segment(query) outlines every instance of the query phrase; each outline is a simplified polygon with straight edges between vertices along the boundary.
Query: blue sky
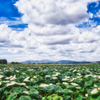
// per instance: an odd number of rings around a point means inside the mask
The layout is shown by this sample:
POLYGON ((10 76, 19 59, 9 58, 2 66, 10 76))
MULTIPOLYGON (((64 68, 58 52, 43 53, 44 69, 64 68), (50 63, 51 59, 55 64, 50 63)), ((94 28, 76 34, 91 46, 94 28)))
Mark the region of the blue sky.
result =
POLYGON ((6 58, 9 62, 14 61, 35 60, 41 60, 45 59, 52 60, 76 60, 80 61, 84 60, 91 61, 95 61, 100 60, 100 45, 99 47, 100 41, 100 0, 83 0, 85 1, 77 0, 57 0, 59 1, 51 0, 46 1, 42 0, 0 0, 0 53, 0 57, 1 59, 6 58))
POLYGON ((87 13, 92 13, 93 14, 92 18, 89 18, 89 21, 86 22, 82 22, 84 23, 78 25, 78 27, 82 28, 85 27, 91 27, 91 24, 89 24, 89 22, 90 21, 94 22, 92 23, 97 23, 95 24, 97 25, 93 27, 96 27, 98 25, 100 25, 100 17, 96 16, 97 12, 99 12, 100 8, 100 1, 97 2, 99 3, 95 2, 89 3, 87 6, 87 13))
MULTIPOLYGON (((16 6, 14 4, 19 0, 0 0, 0 15, 1 19, 2 17, 6 19, 4 21, 9 21, 10 22, 17 21, 16 18, 22 19, 20 18, 24 15, 23 14, 19 12, 16 6)), ((20 30, 18 31, 22 30, 27 27, 27 24, 24 24, 22 21, 22 23, 11 25, 7 25, 10 27, 15 30, 20 30)), ((3 22, 3 20, 1 21, 3 22)))

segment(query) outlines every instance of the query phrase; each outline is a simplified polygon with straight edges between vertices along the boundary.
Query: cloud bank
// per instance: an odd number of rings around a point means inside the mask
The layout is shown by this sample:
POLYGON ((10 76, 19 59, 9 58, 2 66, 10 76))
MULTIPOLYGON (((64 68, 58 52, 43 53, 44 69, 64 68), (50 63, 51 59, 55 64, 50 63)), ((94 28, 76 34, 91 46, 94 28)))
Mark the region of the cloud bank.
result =
MULTIPOLYGON (((89 21, 90 18, 93 17, 92 12, 91 14, 87 12, 88 8, 87 9, 88 4, 95 1, 98 7, 98 0, 83 0, 85 1, 79 0, 29 0, 20 0, 15 3, 15 5, 18 9, 19 12, 23 14, 22 18, 21 18, 23 23, 28 24, 28 27, 26 28, 22 31, 15 31, 10 28, 9 28, 7 24, 1 24, 0 27, 0 34, 1 32, 0 39, 0 47, 4 49, 8 49, 8 53, 9 52, 13 53, 13 55, 18 53, 21 57, 17 57, 19 61, 22 60, 27 60, 31 59, 35 60, 39 59, 39 60, 43 59, 58 60, 78 60, 78 61, 82 60, 86 60, 91 61, 100 59, 100 45, 99 47, 100 39, 100 25, 96 26, 97 27, 82 28, 76 27, 76 26, 85 22, 89 21)), ((97 16, 99 16, 99 12, 98 11, 97 16)))

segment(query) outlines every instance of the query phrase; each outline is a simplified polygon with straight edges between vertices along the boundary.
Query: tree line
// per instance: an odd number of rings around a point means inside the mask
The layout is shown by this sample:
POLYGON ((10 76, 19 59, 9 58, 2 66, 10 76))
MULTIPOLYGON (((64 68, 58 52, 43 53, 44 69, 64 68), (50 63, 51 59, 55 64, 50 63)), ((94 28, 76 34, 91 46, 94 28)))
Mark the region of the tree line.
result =
POLYGON ((5 59, 0 59, 0 64, 7 64, 7 60, 5 59))
POLYGON ((11 62, 11 64, 21 64, 23 63, 17 62, 11 62))

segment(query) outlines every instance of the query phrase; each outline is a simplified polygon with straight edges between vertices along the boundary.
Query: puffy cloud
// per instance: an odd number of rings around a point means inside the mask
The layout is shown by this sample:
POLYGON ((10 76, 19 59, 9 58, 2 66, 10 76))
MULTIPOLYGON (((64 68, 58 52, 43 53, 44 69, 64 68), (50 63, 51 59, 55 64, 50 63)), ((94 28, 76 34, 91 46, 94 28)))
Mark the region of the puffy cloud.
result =
POLYGON ((100 18, 100 11, 99 11, 96 16, 100 18))
MULTIPOLYGON (((24 40, 27 35, 28 34, 24 34, 24 30, 23 32, 19 32, 19 33, 15 31, 14 31, 5 24, 1 24, 0 27, 0 44, 1 46, 10 48, 10 47, 14 48, 12 47, 16 48, 14 47, 18 48, 19 47, 20 48, 24 46, 23 41, 24 43, 23 39, 24 40)), ((25 32, 27 32, 26 29, 25 32)))
MULTIPOLYGON (((19 11, 23 14, 22 19, 23 23, 28 24, 28 28, 25 28, 22 32, 14 31, 5 24, 1 24, 0 27, 0 34, 1 32, 0 41, 0 47, 7 48, 9 52, 16 53, 20 53, 21 55, 22 56, 17 59, 23 60, 36 59, 42 60, 41 59, 59 60, 63 59, 78 60, 94 60, 94 57, 96 57, 96 53, 99 52, 100 47, 98 46, 100 42, 100 34, 99 36, 100 29, 98 25, 96 28, 90 28, 90 30, 86 29, 80 29, 75 26, 83 22, 88 21, 88 20, 90 16, 92 17, 93 15, 87 13, 87 7, 88 3, 93 2, 97 2, 97 0, 83 0, 85 1, 79 0, 46 0, 19 0, 15 5, 17 6, 19 11)), ((98 58, 96 59, 99 59, 99 55, 98 58)))
POLYGON ((100 36, 97 34, 95 34, 91 32, 85 31, 86 32, 82 32, 82 34, 80 34, 78 42, 79 40, 79 42, 88 43, 92 43, 100 40, 100 36))
POLYGON ((0 24, 7 24, 8 26, 13 25, 22 24, 23 23, 21 19, 21 18, 16 17, 18 18, 15 17, 11 19, 7 19, 6 17, 0 17, 0 24))
POLYGON ((9 27, 5 24, 1 24, 3 25, 0 25, 0 34, 1 32, 0 37, 0 42, 3 43, 8 41, 8 35, 11 31, 11 29, 8 29, 7 31, 7 27, 9 27))
POLYGON ((86 11, 87 11, 87 9, 86 4, 91 0, 83 1, 84 2, 77 0, 76 1, 72 0, 68 1, 64 0, 56 0, 58 1, 52 0, 45 1, 43 0, 36 0, 38 1, 32 0, 19 0, 15 5, 17 6, 20 12, 24 14, 22 18, 23 22, 30 24, 34 24, 33 23, 37 25, 52 24, 59 25, 57 24, 64 25, 72 23, 74 24, 75 23, 79 23, 77 22, 88 20, 88 16, 89 17, 86 11))

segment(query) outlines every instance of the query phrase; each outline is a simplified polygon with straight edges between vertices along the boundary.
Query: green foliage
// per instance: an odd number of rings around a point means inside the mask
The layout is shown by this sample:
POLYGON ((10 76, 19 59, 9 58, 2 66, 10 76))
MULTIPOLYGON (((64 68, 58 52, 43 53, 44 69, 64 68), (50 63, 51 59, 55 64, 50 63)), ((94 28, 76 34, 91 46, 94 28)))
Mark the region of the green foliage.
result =
POLYGON ((13 94, 10 94, 6 100, 16 100, 15 97, 16 99, 16 94, 12 93, 13 94))
POLYGON ((30 100, 32 99, 28 96, 22 96, 18 99, 21 100, 30 100))
POLYGON ((95 66, 86 65, 46 65, 48 64, 44 65, 26 64, 9 64, 5 67, 2 67, 3 65, 0 66, 0 100, 100 100, 100 65, 93 65, 95 66))
POLYGON ((7 60, 5 59, 0 59, 0 64, 7 64, 7 60))
POLYGON ((11 64, 21 64, 23 63, 17 62, 11 62, 11 64))

